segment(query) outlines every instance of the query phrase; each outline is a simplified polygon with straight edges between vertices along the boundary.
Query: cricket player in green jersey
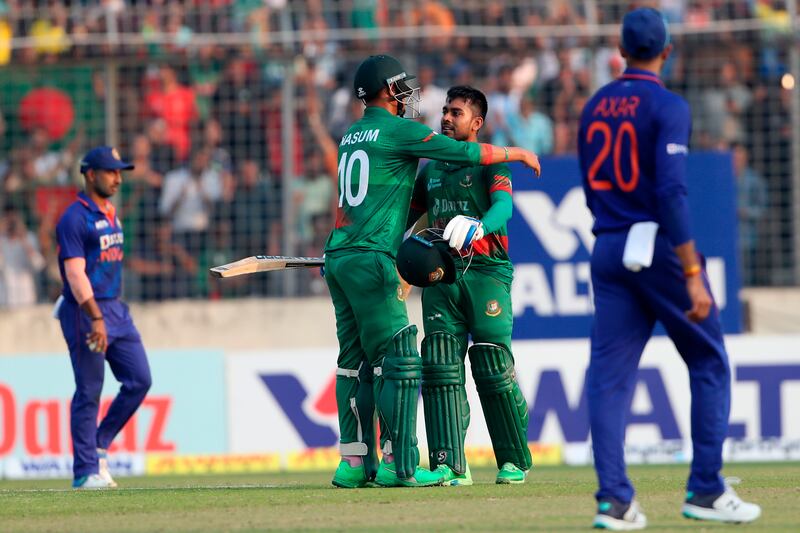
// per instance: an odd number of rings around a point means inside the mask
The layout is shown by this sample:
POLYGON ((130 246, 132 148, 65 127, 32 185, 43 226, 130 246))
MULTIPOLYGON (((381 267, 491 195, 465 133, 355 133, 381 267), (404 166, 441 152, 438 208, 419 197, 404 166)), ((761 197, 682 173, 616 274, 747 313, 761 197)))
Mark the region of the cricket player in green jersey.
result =
MULTIPOLYGON (((511 350, 512 309, 510 292, 514 269, 508 255, 507 222, 512 216, 511 173, 505 162, 482 167, 467 163, 432 161, 421 170, 415 185, 407 227, 412 225, 427 211, 429 227, 444 229, 443 237, 458 252, 473 251, 474 255, 468 269, 453 284, 441 283, 424 288, 422 298, 425 337, 422 343, 422 392, 431 468, 445 473, 446 485, 472 485, 472 480, 464 453, 464 441, 471 414, 465 391, 465 355, 469 353, 471 367, 499 468, 496 483, 523 483, 532 463, 527 443, 528 412, 526 402, 515 379, 514 362, 511 350), (468 335, 472 337, 473 345, 467 351, 468 335)), ((476 142, 487 113, 487 99, 481 91, 467 86, 449 88, 441 122, 442 135, 459 141, 476 142)))
POLYGON ((405 304, 399 293, 400 283, 395 264, 395 255, 403 237, 419 159, 428 158, 469 166, 493 164, 504 161, 521 161, 538 174, 540 170, 537 155, 514 146, 505 148, 471 142, 460 142, 434 132, 425 125, 401 118, 408 107, 414 113, 419 92, 398 60, 388 55, 376 55, 365 59, 358 68, 354 80, 354 95, 366 105, 364 116, 352 125, 340 142, 338 154, 339 204, 335 226, 325 246, 325 276, 335 309, 339 346, 336 391, 339 421, 341 461, 333 479, 334 486, 350 488, 365 486, 373 478, 378 485, 414 487, 442 484, 444 474, 420 468, 416 432, 417 402, 423 364, 417 350, 416 327, 409 324, 405 304), (378 466, 375 449, 373 419, 376 410, 379 420, 382 460, 378 466))

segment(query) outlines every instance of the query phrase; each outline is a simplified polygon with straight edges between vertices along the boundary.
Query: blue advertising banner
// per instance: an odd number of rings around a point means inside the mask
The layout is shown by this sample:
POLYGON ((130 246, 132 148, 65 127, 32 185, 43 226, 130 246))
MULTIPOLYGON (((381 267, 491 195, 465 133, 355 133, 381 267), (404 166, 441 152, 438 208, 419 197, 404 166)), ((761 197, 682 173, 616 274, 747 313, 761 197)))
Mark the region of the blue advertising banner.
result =
MULTIPOLYGON (((515 319, 513 339, 576 338, 589 336, 592 310, 589 260, 594 238, 591 232, 592 218, 586 206, 578 163, 576 157, 542 158, 543 179, 535 180, 530 171, 517 164, 512 165, 515 210, 508 227, 511 258, 515 266, 515 277, 512 292, 515 319)), ((736 333, 741 331, 740 305, 738 300, 739 280, 736 241, 737 236, 736 195, 730 154, 726 152, 693 153, 689 156, 687 177, 693 234, 700 250, 707 257, 707 269, 715 298, 720 309, 724 333, 736 333)))

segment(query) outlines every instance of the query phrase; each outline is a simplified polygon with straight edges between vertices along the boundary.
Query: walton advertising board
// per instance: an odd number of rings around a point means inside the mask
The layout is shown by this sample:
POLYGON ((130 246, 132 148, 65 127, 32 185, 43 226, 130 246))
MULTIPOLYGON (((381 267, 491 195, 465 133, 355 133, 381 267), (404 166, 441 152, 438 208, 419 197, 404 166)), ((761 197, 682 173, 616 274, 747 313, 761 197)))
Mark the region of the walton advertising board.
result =
MULTIPOLYGON (((227 434, 225 422, 224 359, 222 352, 192 351, 153 351, 148 354, 154 383, 142 406, 117 437, 111 448, 112 469, 119 474, 144 474, 145 454, 210 454, 227 452, 227 434)), ((57 355, 0 356, 0 461, 5 477, 70 477, 72 465, 70 431, 70 406, 74 383, 69 357, 66 353, 57 355)), ((101 412, 107 410, 119 386, 107 366, 101 402, 101 412)))
MULTIPOLYGON (((275 452, 285 454, 336 446, 338 441, 335 394, 335 349, 234 353, 227 360, 229 421, 231 453, 275 452)), ((800 418, 791 416, 791 406, 800 403, 800 337, 732 337, 728 341, 732 367, 733 397, 728 454, 731 459, 800 459, 800 418)), ((589 462, 589 428, 584 382, 589 350, 587 340, 557 340, 553 341, 517 341, 514 345, 518 381, 528 402, 530 417, 528 441, 564 447, 564 460, 574 463, 589 462)), ((667 338, 657 338, 649 343, 642 360, 635 394, 628 416, 627 440, 629 457, 638 462, 670 462, 687 460, 691 456, 689 415, 690 397, 686 367, 667 338)), ((491 443, 474 386, 469 379, 468 394, 472 408, 472 419, 467 441, 468 447, 487 448, 491 443)), ((420 404, 418 427, 421 447, 425 447, 423 412, 420 404)))
MULTIPOLYGON (((542 158, 543 178, 534 180, 530 171, 517 164, 512 165, 515 213, 508 226, 511 258, 515 265, 515 275, 512 292, 515 319, 513 339, 578 338, 589 336, 592 310, 589 259, 594 240, 591 230, 593 219, 585 203, 578 163, 574 157, 542 158)), ((738 299, 739 281, 736 251, 736 224, 735 191, 730 155, 726 153, 703 153, 689 155, 687 176, 690 210, 693 215, 692 231, 700 250, 707 258, 707 269, 726 333, 739 333, 741 319, 738 299)))

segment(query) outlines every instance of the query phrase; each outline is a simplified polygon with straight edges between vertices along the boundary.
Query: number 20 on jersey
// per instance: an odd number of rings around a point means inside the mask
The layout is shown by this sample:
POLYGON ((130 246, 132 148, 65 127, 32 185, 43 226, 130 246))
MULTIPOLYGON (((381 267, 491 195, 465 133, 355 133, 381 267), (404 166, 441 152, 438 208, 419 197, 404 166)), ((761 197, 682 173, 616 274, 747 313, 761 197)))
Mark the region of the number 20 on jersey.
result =
POLYGON ((635 190, 638 184, 640 171, 639 163, 637 134, 632 122, 625 120, 620 123, 615 134, 607 122, 597 120, 590 123, 586 133, 586 144, 592 144, 598 137, 602 144, 600 150, 590 166, 588 172, 588 182, 591 189, 600 191, 613 189, 614 182, 598 178, 599 170, 607 159, 611 155, 613 163, 614 176, 617 187, 624 192, 631 192, 635 190), (626 136, 629 140, 627 156, 630 164, 630 175, 625 177, 622 170, 623 141, 626 136))

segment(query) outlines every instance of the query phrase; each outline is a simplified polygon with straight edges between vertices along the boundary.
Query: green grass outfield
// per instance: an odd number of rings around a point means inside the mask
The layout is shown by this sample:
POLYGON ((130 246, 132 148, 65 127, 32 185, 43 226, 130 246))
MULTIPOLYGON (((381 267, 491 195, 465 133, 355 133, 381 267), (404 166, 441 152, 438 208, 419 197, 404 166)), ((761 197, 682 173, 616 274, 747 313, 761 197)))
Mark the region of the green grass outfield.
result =
MULTIPOLYGON (((118 489, 99 492, 68 490, 68 480, 0 481, 0 531, 81 531, 258 531, 269 530, 414 532, 419 531, 556 531, 589 530, 593 513, 594 472, 590 468, 545 467, 534 470, 525 486, 496 486, 493 469, 474 471, 476 486, 411 489, 333 489, 329 473, 122 478, 118 489)), ((687 466, 636 466, 629 469, 653 531, 800 531, 800 463, 766 464, 734 464, 727 467, 724 474, 743 479, 737 490, 742 497, 761 504, 764 512, 759 522, 745 526, 726 526, 688 521, 679 515, 687 466)))

